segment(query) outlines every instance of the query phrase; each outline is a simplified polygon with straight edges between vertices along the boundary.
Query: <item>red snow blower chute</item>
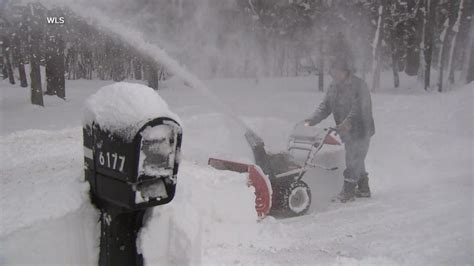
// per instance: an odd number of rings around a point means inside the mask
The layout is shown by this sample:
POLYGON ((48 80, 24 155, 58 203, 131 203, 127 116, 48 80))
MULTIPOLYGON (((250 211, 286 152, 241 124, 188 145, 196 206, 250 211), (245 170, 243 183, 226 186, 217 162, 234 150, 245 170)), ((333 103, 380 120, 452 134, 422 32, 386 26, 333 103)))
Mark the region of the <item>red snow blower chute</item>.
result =
POLYGON ((291 217, 305 214, 308 210, 311 204, 311 192, 309 187, 302 179, 309 168, 319 167, 328 170, 336 170, 337 167, 328 168, 314 163, 315 155, 321 150, 324 145, 341 145, 340 141, 334 137, 335 133, 335 129, 331 128, 316 129, 311 136, 296 133, 296 129, 303 124, 297 124, 289 138, 287 151, 275 154, 270 154, 265 151, 264 143, 262 139, 251 130, 247 130, 245 136, 252 150, 256 164, 248 164, 214 158, 210 158, 208 164, 217 169, 222 170, 228 170, 243 173, 248 172, 248 185, 255 187, 255 208, 259 217, 262 218, 269 214, 278 217, 291 217), (306 158, 302 165, 296 162, 291 154, 294 150, 298 150, 307 152, 306 158))

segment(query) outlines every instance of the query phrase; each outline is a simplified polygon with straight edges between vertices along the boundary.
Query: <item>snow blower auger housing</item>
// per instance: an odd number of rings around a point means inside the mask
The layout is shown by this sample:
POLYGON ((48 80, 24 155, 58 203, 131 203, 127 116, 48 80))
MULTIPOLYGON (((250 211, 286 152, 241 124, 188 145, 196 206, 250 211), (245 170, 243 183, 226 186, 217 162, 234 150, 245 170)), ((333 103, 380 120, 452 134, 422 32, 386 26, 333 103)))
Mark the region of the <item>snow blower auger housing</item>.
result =
POLYGON ((259 218, 263 218, 268 215, 279 217, 291 217, 303 215, 308 211, 311 204, 311 192, 310 188, 302 179, 309 168, 319 167, 328 170, 336 170, 337 167, 328 168, 314 163, 315 155, 321 150, 324 145, 340 145, 341 143, 334 137, 335 129, 331 128, 316 129, 316 133, 311 136, 303 135, 295 133, 299 125, 298 123, 289 138, 287 151, 275 154, 268 154, 265 149, 263 140, 251 130, 247 130, 245 136, 252 150, 256 164, 248 164, 214 158, 209 159, 208 164, 217 169, 222 170, 228 170, 242 173, 248 172, 248 185, 255 187, 255 207, 259 218), (296 163, 291 154, 294 150, 306 151, 307 155, 303 164, 296 163))

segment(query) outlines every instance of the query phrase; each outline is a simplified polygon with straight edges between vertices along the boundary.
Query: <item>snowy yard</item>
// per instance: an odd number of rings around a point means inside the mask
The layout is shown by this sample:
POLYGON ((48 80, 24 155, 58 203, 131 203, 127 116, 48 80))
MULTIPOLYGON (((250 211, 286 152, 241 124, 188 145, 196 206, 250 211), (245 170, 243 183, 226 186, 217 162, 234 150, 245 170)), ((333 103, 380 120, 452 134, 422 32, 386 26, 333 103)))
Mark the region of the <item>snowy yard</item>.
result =
MULTIPOLYGON (((280 220, 269 217, 260 222, 256 221, 252 192, 245 184, 245 175, 215 170, 206 164, 209 157, 224 157, 244 161, 253 160, 243 136, 243 130, 205 97, 175 78, 165 84, 159 93, 183 122, 183 163, 179 173, 177 196, 171 204, 156 208, 141 233, 138 246, 144 253, 146 265, 180 264, 301 264, 360 264, 459 265, 474 264, 473 248, 473 97, 474 83, 446 93, 425 93, 404 83, 399 93, 379 92, 372 95, 376 128, 367 161, 373 193, 372 199, 359 199, 349 204, 331 203, 330 198, 338 192, 343 179, 329 179, 318 172, 305 176, 313 192, 313 204, 309 214, 302 217, 280 220)), ((0 173, 0 265, 37 264, 95 264, 98 256, 98 212, 88 203, 88 184, 83 182, 82 107, 87 97, 109 82, 80 80, 67 82, 67 101, 45 95, 45 108, 31 106, 28 89, 12 86, 1 80, 0 135, 1 162, 0 173)), ((209 80, 205 82, 235 114, 253 128, 265 141, 267 148, 272 151, 284 150, 288 136, 295 123, 301 121, 311 113, 324 95, 315 91, 317 80, 311 77, 299 78, 209 80)), ((332 119, 324 122, 331 126, 332 119)))

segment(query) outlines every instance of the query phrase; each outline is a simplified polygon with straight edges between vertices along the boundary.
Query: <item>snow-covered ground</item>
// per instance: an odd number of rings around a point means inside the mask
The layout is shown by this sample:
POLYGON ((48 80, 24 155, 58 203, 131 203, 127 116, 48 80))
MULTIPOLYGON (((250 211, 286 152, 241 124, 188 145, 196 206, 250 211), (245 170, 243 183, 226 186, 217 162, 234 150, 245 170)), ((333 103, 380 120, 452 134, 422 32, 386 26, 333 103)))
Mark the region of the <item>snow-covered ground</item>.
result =
MULTIPOLYGON (((163 85, 159 93, 183 122, 183 161, 179 172, 177 196, 172 203, 156 208, 141 233, 139 247, 144 253, 146 265, 183 264, 371 264, 449 265, 456 264, 474 264, 473 249, 473 97, 474 83, 443 94, 422 92, 413 82, 404 84, 398 92, 384 90, 372 95, 376 128, 367 160, 367 167, 370 173, 373 197, 346 204, 330 203, 330 199, 340 188, 343 178, 329 178, 319 172, 310 172, 306 178, 313 192, 313 204, 309 214, 303 217, 279 220, 270 217, 257 223, 251 191, 245 184, 245 175, 213 169, 206 165, 208 156, 223 157, 244 161, 252 160, 243 135, 243 128, 223 111, 215 108, 210 100, 178 80, 172 79, 163 85)), ((98 213, 90 204, 87 197, 88 185, 83 182, 83 164, 81 124, 85 99, 110 81, 67 81, 67 101, 45 95, 45 108, 29 105, 29 90, 0 81, 1 106, 0 111, 0 216, 0 265, 32 264, 59 265, 76 264, 95 265, 98 253, 98 213)), ((287 138, 295 123, 304 119, 312 112, 323 96, 316 91, 317 80, 313 77, 241 80, 235 79, 211 80, 205 82, 241 120, 251 127, 264 139, 270 151, 284 150, 287 138)))

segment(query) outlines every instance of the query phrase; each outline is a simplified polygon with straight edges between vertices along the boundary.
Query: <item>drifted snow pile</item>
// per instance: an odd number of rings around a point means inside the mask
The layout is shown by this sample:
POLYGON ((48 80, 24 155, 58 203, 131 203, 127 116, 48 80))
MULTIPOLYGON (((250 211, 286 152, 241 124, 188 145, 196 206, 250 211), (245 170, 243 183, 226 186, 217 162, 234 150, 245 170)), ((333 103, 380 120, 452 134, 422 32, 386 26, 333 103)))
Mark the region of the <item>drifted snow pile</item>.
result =
POLYGON ((136 121, 144 122, 157 117, 168 117, 173 119, 180 123, 178 116, 169 110, 167 103, 152 89, 144 85, 124 82, 109 85, 102 88, 96 93, 91 96, 86 102, 84 121, 85 124, 92 124, 93 120, 103 129, 115 132, 125 132, 124 138, 131 140, 139 129, 141 125, 136 121))
MULTIPOLYGON (((93 265, 98 261, 99 234, 99 212, 91 205, 88 195, 89 187, 83 176, 83 159, 81 126, 60 131, 28 130, 0 137, 2 153, 1 164, 1 206, 2 211, 0 265, 34 264, 38 263, 70 265, 93 265), (29 250, 28 254, 23 254, 24 250, 29 250)), ((255 210, 253 189, 247 186, 247 174, 219 171, 207 166, 185 161, 180 164, 175 198, 170 204, 154 208, 140 234, 137 245, 144 255, 147 265, 172 263, 177 264, 200 263, 202 253, 217 242, 232 246, 260 246, 265 249, 272 248, 271 239, 282 230, 267 229, 268 223, 258 223, 255 210)), ((117 83, 102 88, 88 99, 84 122, 98 121, 102 127, 111 130, 129 129, 127 124, 160 116, 167 116, 179 121, 178 117, 168 109, 167 105, 154 90, 137 84, 117 83)), ((125 137, 133 136, 129 133, 125 137)))
MULTIPOLYGON (((162 264, 166 263, 180 265, 196 264, 200 263, 202 249, 211 238, 216 237, 227 238, 217 234, 215 230, 222 228, 232 229, 241 226, 256 227, 256 216, 253 199, 253 191, 246 186, 246 175, 229 172, 223 172, 185 162, 180 169, 176 196, 170 204, 154 209, 152 215, 140 233, 139 247, 142 249, 146 262, 152 264, 162 264)), ((239 242, 239 235, 235 235, 235 240, 239 242)))
POLYGON ((59 131, 27 130, 0 137, 0 206, 0 265, 71 265, 75 264, 94 265, 97 260, 99 229, 97 222, 99 215, 89 202, 88 195, 89 186, 83 180, 82 132, 80 126, 59 131))
POLYGON ((155 208, 150 218, 140 233, 138 247, 142 250, 147 265, 180 265, 215 264, 221 260, 226 261, 229 257, 219 257, 219 254, 214 254, 219 248, 233 249, 237 250, 242 247, 273 252, 290 247, 297 240, 291 239, 289 226, 280 223, 271 217, 257 223, 257 216, 254 206, 254 189, 247 186, 247 175, 228 171, 221 171, 191 163, 185 162, 180 169, 176 197, 170 204, 155 208), (275 241, 275 239, 285 239, 285 241, 275 241))
POLYGON ((27 130, 0 137, 1 188, 0 199, 1 212, 0 227, 0 237, 7 235, 20 228, 31 226, 40 221, 59 217, 71 210, 78 209, 87 196, 88 185, 80 180, 83 173, 83 164, 80 128, 73 128, 54 132, 39 130, 27 130), (49 207, 46 213, 45 206, 49 207))
MULTIPOLYGON (((0 144, 2 149, 1 178, 1 212, 0 240, 2 247, 0 251, 0 265, 34 264, 38 263, 64 265, 95 265, 98 258, 99 234, 98 218, 100 213, 91 206, 87 193, 89 188, 87 183, 83 181, 83 160, 81 127, 58 131, 29 130, 0 137, 0 144)), ((260 233, 263 225, 257 224, 252 189, 246 186, 246 175, 222 171, 185 161, 181 164, 178 176, 177 192, 173 201, 168 205, 156 207, 141 232, 138 247, 143 251, 147 265, 157 264, 162 265, 168 262, 199 263, 202 250, 213 243, 220 242, 251 245, 254 237, 260 233)))

